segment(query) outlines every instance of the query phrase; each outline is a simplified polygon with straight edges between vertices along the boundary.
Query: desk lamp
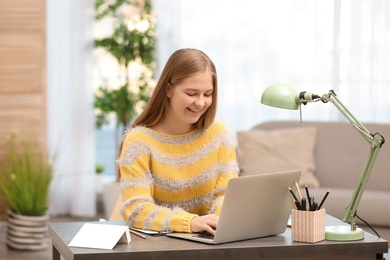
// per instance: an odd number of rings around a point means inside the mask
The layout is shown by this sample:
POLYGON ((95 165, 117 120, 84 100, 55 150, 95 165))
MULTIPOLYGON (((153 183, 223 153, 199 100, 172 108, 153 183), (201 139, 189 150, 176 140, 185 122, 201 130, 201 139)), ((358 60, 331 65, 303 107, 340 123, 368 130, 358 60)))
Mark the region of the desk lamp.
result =
POLYGON ((269 87, 263 92, 261 99, 261 103, 270 106, 287 109, 296 110, 299 108, 300 112, 300 122, 302 127, 302 119, 301 104, 305 105, 309 102, 314 102, 321 101, 324 103, 332 102, 343 115, 370 145, 370 149, 368 158, 361 172, 360 177, 345 211, 343 221, 350 224, 350 226, 329 226, 325 228, 325 237, 327 240, 342 241, 346 241, 359 240, 364 238, 364 234, 362 229, 358 228, 355 222, 355 216, 364 190, 381 146, 386 142, 384 138, 380 133, 371 134, 350 112, 340 101, 333 90, 330 90, 329 93, 320 96, 306 91, 298 93, 289 85, 280 83, 269 85, 269 87))

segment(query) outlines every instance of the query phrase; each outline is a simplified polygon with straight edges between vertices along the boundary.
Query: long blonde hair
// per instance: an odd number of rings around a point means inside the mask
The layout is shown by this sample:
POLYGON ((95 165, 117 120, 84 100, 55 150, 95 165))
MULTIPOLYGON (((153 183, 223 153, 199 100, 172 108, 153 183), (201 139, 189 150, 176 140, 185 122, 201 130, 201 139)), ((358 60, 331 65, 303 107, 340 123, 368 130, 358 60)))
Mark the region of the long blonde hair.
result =
MULTIPOLYGON (((175 86, 187 78, 199 73, 209 71, 212 77, 213 89, 212 98, 213 102, 203 115, 199 119, 196 124, 196 129, 207 128, 214 122, 216 113, 218 92, 217 75, 215 66, 211 59, 203 52, 197 49, 185 48, 176 51, 171 55, 166 64, 159 79, 152 95, 144 110, 133 123, 131 127, 139 126, 140 125, 148 127, 154 126, 161 120, 169 105, 169 100, 167 96, 167 89, 169 85, 175 86)), ((120 181, 120 170, 117 166, 117 181, 120 181)), ((118 151, 118 156, 120 156, 123 144, 123 140, 118 151)))
POLYGON ((186 48, 177 50, 171 55, 166 64, 158 81, 155 89, 145 109, 134 122, 131 127, 142 125, 148 127, 154 126, 156 124, 161 120, 169 105, 169 100, 167 96, 167 88, 169 84, 173 86, 180 83, 185 79, 199 73, 209 71, 212 77, 213 87, 213 92, 212 97, 213 101, 211 105, 198 121, 197 123, 197 128, 208 128, 214 120, 216 112, 217 102, 217 78, 215 65, 205 53, 199 50, 186 48))

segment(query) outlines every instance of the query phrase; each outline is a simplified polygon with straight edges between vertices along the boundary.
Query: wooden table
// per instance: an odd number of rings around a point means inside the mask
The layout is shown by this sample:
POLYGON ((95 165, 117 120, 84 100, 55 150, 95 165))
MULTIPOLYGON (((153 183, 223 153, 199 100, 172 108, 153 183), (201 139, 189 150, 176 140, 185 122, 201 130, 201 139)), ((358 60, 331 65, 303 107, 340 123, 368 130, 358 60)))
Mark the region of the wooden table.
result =
MULTIPOLYGON (((369 233, 365 232, 365 237, 363 240, 346 242, 324 241, 313 244, 294 242, 291 239, 291 229, 287 228, 285 233, 275 236, 248 240, 217 245, 210 245, 161 236, 148 236, 144 239, 131 234, 131 244, 117 244, 113 250, 102 250, 85 248, 69 247, 69 243, 77 233, 85 222, 70 222, 68 223, 51 223, 49 226, 49 234, 52 240, 53 249, 52 254, 52 260, 60 260, 60 256, 67 260, 78 260, 91 259, 95 260, 126 259, 126 260, 133 259, 139 260, 146 259, 156 259, 160 260, 171 259, 201 260, 232 259, 239 260, 254 259, 330 259, 334 260, 339 259, 383 259, 383 254, 388 252, 388 242, 369 233)), ((341 225, 345 223, 331 216, 326 215, 326 225, 341 225)))

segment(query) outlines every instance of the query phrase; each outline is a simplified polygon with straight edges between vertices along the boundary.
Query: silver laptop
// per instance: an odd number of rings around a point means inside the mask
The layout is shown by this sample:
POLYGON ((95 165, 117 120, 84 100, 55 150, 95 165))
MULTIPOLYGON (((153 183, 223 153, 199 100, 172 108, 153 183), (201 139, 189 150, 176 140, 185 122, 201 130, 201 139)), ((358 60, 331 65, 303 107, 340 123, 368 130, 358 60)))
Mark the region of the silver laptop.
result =
POLYGON ((282 233, 286 230, 287 224, 292 207, 288 187, 295 188, 295 182, 299 181, 301 171, 288 171, 275 173, 259 174, 234 178, 229 181, 222 208, 215 236, 208 237, 203 234, 191 233, 169 233, 167 236, 211 244, 217 244, 262 237, 276 235, 282 233))

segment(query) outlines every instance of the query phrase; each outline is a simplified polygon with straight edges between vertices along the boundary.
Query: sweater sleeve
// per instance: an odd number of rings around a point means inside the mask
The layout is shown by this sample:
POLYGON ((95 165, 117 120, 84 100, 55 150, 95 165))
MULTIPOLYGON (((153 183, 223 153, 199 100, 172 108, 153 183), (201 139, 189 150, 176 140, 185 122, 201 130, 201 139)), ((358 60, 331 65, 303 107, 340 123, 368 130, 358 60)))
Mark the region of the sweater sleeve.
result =
POLYGON ((209 213, 214 213, 220 215, 221 210, 228 183, 230 179, 238 177, 239 169, 238 164, 236 158, 236 152, 234 143, 232 138, 225 128, 223 141, 219 149, 219 155, 218 157, 220 168, 218 175, 218 177, 214 191, 214 199, 209 213))
POLYGON ((191 214, 180 208, 170 208, 157 205, 154 201, 153 190, 153 179, 150 168, 150 153, 147 146, 143 143, 134 141, 134 134, 129 133, 125 138, 123 148, 118 163, 121 174, 122 201, 121 212, 128 225, 138 228, 159 231, 191 232, 190 223, 193 217, 198 216, 195 214, 191 214))

